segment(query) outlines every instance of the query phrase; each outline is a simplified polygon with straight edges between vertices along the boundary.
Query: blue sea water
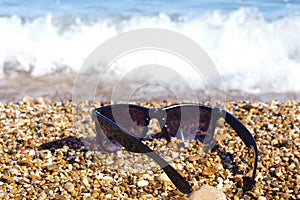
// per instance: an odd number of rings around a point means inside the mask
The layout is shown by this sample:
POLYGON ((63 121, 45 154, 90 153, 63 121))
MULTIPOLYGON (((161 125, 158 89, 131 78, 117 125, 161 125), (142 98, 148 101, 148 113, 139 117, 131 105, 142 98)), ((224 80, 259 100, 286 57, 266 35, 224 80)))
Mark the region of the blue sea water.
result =
POLYGON ((125 16, 129 17, 137 15, 151 15, 159 13, 164 13, 171 16, 175 15, 195 17, 199 16, 204 12, 219 10, 225 13, 232 12, 241 8, 242 7, 250 7, 259 9, 267 18, 272 19, 292 15, 299 15, 299 6, 300 2, 296 0, 267 0, 263 1, 257 0, 218 0, 214 1, 194 0, 187 1, 175 0, 169 1, 171 0, 46 0, 42 1, 38 0, 23 1, 19 0, 2 0, 0 3, 0 14, 6 16, 16 15, 26 17, 38 17, 45 16, 49 14, 56 16, 71 16, 78 17, 103 18, 113 16, 125 16))
POLYGON ((177 31, 192 39, 202 46, 212 59, 219 71, 227 90, 239 90, 255 93, 278 92, 300 92, 300 0, 219 0, 213 1, 193 0, 189 1, 173 0, 56 0, 31 0, 27 1, 15 0, 0 0, 0 77, 6 77, 21 72, 26 72, 34 76, 38 76, 51 73, 59 73, 78 72, 84 61, 93 50, 104 41, 120 33, 139 28, 162 28, 177 31))

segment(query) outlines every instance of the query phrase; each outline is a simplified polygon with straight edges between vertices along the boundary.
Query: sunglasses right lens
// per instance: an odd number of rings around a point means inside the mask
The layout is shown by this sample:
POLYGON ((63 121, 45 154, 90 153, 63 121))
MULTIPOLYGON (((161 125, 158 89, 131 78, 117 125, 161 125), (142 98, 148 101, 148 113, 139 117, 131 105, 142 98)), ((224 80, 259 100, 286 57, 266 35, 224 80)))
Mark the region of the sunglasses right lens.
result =
POLYGON ((200 140, 203 142, 208 131, 210 125, 211 117, 211 110, 208 108, 204 108, 197 106, 178 106, 178 107, 167 109, 167 117, 165 125, 165 129, 171 137, 176 137, 182 140, 191 140, 195 139, 200 140))

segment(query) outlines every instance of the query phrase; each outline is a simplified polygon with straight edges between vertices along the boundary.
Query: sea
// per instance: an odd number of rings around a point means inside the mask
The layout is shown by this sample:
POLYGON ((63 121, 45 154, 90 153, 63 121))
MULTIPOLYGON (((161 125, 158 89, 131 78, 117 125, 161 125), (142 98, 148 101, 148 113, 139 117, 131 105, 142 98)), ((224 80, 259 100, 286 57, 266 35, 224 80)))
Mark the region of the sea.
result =
MULTIPOLYGON (((214 64, 222 81, 222 88, 228 99, 268 101, 273 100, 300 100, 300 0, 216 0, 212 1, 194 0, 186 1, 176 0, 44 0, 0 0, 0 101, 18 101, 25 96, 64 99, 71 99, 78 85, 89 84, 85 82, 79 83, 77 78, 86 60, 97 47, 106 41, 123 33, 145 28, 156 28, 174 31, 181 34, 194 41, 203 48, 214 64)), ((115 83, 123 79, 122 70, 129 69, 124 66, 131 63, 142 64, 148 55, 130 56, 131 62, 117 63, 118 67, 111 67, 110 83, 106 83, 95 94, 95 89, 86 87, 85 91, 92 94, 83 98, 95 98, 99 100, 110 99, 116 87, 115 83)), ((140 97, 144 95, 149 99, 159 92, 161 96, 165 93, 173 94, 169 87, 155 91, 155 80, 152 89, 129 79, 125 84, 135 88, 140 97)), ((166 56, 163 63, 171 71, 176 64, 171 56, 166 56)), ((177 82, 170 77, 167 81, 171 84, 177 82)), ((91 77, 91 82, 100 80, 91 77)), ((161 79, 166 75, 160 74, 161 79)), ((89 80, 89 75, 84 78, 89 80)))

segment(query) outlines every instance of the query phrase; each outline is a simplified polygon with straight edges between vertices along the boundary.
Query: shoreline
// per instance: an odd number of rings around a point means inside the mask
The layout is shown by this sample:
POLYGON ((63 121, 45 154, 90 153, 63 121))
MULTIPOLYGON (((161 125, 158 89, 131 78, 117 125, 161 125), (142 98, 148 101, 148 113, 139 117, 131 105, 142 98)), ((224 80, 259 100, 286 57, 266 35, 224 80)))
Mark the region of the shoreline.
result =
MULTIPOLYGON (((68 74, 64 75, 49 75, 34 77, 24 75, 20 76, 0 79, 0 102, 6 103, 7 102, 20 102, 23 98, 28 96, 32 98, 36 98, 41 97, 46 100, 52 101, 59 100, 72 100, 73 96, 74 85, 76 78, 76 74, 68 74)), ((273 92, 269 93, 253 94, 235 90, 236 91, 225 91, 226 100, 233 101, 238 101, 261 102, 268 103, 275 100, 282 102, 290 100, 300 100, 300 93, 294 92, 275 93, 273 92)), ((91 97, 97 96, 97 101, 111 101, 112 92, 109 88, 114 88, 112 83, 108 83, 108 86, 100 89, 96 94, 88 93, 84 88, 75 96, 81 100, 91 100, 91 97)), ((134 101, 150 101, 154 100, 158 102, 161 102, 167 99, 176 100, 176 97, 170 95, 170 93, 165 95, 160 95, 161 91, 146 91, 142 94, 139 94, 132 99, 134 101)), ((200 101, 209 101, 210 97, 206 92, 200 91, 196 93, 201 94, 200 101)), ((92 84, 98 80, 88 80, 85 84, 92 84)), ((167 93, 170 91, 162 91, 167 93)), ((184 90, 183 92, 180 94, 184 94, 184 90)))

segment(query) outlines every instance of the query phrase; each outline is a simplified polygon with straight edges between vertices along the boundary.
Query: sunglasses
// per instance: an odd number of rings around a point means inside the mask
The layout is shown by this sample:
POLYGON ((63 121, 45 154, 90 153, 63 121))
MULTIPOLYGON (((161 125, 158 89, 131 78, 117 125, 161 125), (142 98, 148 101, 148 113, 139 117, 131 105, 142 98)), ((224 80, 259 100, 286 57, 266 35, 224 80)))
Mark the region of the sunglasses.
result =
POLYGON ((173 183, 182 193, 189 194, 192 192, 192 188, 186 179, 184 178, 166 161, 155 151, 141 141, 146 138, 151 139, 155 138, 159 139, 163 138, 170 141, 173 136, 183 141, 188 140, 199 140, 203 142, 204 146, 204 151, 208 152, 209 148, 216 144, 214 137, 214 133, 219 119, 224 118, 227 123, 232 127, 248 148, 252 148, 255 154, 252 178, 245 176, 243 187, 244 192, 251 190, 255 183, 255 178, 258 161, 258 151, 256 142, 249 130, 243 125, 241 121, 225 110, 217 107, 195 104, 182 104, 174 105, 162 108, 148 108, 136 105, 128 104, 118 104, 114 105, 101 107, 93 110, 93 118, 95 122, 97 134, 97 139, 104 151, 113 152, 123 148, 130 152, 138 153, 142 153, 153 159, 164 171, 173 183), (161 132, 147 136, 150 120, 154 118, 157 119, 161 128, 161 132))

